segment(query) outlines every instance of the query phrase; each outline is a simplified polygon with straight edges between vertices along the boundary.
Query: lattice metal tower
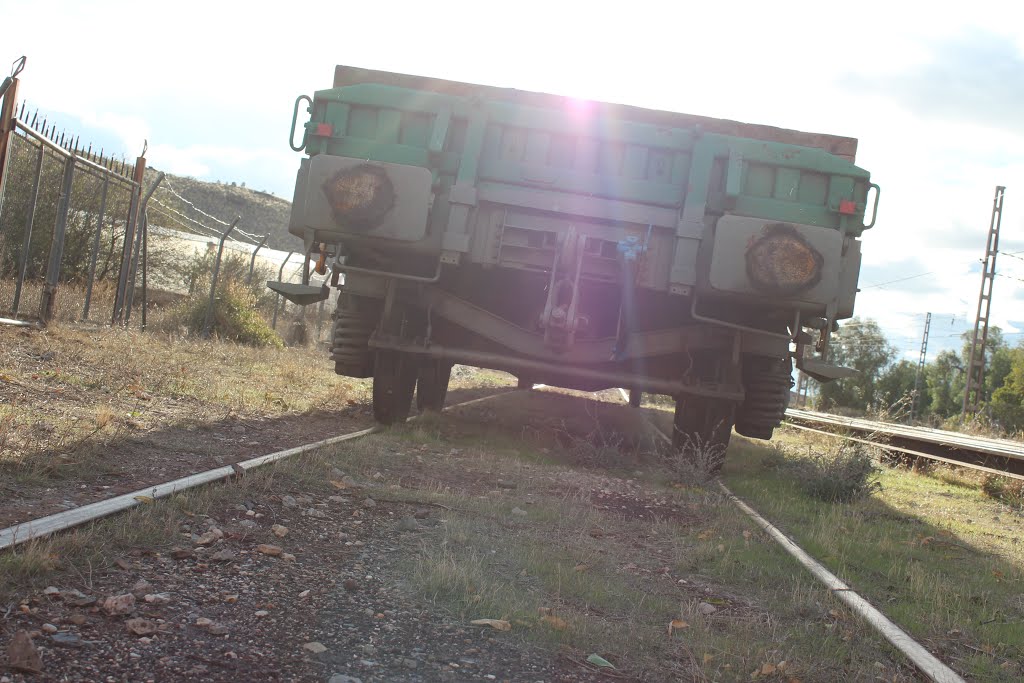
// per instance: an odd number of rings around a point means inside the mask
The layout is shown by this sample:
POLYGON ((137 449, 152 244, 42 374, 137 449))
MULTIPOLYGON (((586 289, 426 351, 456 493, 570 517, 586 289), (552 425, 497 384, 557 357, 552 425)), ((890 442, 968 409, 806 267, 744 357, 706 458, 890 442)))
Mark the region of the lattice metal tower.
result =
POLYGON ((915 381, 910 413, 910 419, 913 420, 916 414, 919 397, 920 380, 926 364, 927 350, 929 337, 931 317, 931 313, 929 311, 926 316, 918 365, 915 375, 915 381))
POLYGON ((989 324, 989 317, 999 238, 1005 187, 996 186, 984 261, 976 322, 973 334, 970 353, 966 369, 966 382, 962 410, 964 418, 970 412, 976 412, 983 396, 985 353, 989 324))

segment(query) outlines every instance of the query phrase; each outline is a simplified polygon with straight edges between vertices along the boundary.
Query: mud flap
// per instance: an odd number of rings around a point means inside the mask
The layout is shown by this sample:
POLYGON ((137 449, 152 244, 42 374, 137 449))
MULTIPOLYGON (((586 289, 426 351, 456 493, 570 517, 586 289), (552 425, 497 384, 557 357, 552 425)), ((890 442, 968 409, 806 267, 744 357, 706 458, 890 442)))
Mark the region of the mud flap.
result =
POLYGON ((330 294, 330 288, 325 284, 319 287, 285 282, 267 281, 267 287, 273 291, 279 294, 287 300, 297 305, 304 306, 316 303, 326 300, 330 294))
POLYGON ((854 369, 845 367, 832 365, 823 361, 811 358, 805 358, 798 362, 798 368, 811 377, 821 382, 825 382, 852 377, 857 375, 858 371, 854 369))

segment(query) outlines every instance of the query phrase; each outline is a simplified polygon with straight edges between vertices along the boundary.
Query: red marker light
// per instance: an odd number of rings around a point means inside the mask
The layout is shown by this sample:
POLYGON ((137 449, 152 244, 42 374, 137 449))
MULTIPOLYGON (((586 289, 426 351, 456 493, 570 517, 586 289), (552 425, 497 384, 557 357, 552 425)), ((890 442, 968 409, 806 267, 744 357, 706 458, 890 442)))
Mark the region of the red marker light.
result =
POLYGON ((839 213, 846 215, 852 215, 856 213, 857 206, 855 202, 851 200, 841 200, 839 204, 839 213))
POLYGON ((325 137, 329 137, 333 136, 333 128, 332 124, 328 123, 318 123, 315 130, 315 135, 325 137))

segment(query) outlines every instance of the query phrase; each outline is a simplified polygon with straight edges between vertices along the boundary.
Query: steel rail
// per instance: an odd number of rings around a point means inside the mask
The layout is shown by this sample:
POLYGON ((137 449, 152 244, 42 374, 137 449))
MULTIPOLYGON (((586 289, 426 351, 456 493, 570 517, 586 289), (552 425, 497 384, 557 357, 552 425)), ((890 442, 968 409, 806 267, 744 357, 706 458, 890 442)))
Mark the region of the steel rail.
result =
MULTIPOLYGON (((0 530, 0 550, 4 550, 48 535, 103 518, 122 511, 186 490, 214 482, 229 480, 238 474, 237 467, 246 472, 278 461, 381 431, 379 427, 375 426, 246 460, 230 465, 216 468, 138 490, 62 512, 20 523, 0 530)), ((444 410, 466 406, 494 398, 508 392, 501 392, 445 407, 444 410)), ((415 420, 417 416, 411 416, 408 420, 415 420)))
POLYGON ((1024 444, 1009 440, 978 437, 942 430, 874 421, 857 418, 849 418, 823 413, 790 408, 786 412, 786 417, 822 424, 830 424, 858 431, 876 433, 928 443, 950 448, 957 448, 983 454, 1024 461, 1024 444))
POLYGON ((1018 474, 963 461, 944 457, 890 444, 839 434, 793 423, 787 423, 787 426, 803 430, 873 446, 884 450, 900 452, 917 457, 921 457, 957 466, 1016 479, 1024 480, 1024 475, 1018 474))
MULTIPOLYGON (((718 479, 717 484, 730 501, 753 521, 806 569, 836 597, 867 622, 934 683, 966 683, 963 678, 931 653, 869 602, 812 557, 791 539, 747 504, 736 496, 718 479)), ((671 438, 644 416, 645 423, 659 436, 671 445, 671 438)), ((628 405, 628 394, 619 388, 619 390, 628 405)))
POLYGON ((807 553, 798 545, 734 494, 719 480, 718 486, 734 505, 746 514, 805 568, 837 598, 866 621, 894 647, 905 655, 923 674, 936 683, 965 683, 964 679, 925 648, 874 606, 807 553))

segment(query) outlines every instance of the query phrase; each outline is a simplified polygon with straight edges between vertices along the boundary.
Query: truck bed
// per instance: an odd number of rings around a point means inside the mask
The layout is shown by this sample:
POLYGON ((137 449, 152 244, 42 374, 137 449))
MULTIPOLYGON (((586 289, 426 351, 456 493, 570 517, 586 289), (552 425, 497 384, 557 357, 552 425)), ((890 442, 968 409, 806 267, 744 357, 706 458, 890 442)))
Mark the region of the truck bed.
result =
MULTIPOLYGON (((708 132, 821 149, 851 162, 855 161, 858 141, 854 138, 818 133, 812 133, 757 124, 602 102, 592 102, 597 117, 634 121, 675 128, 698 128, 708 132)), ((489 98, 512 101, 518 104, 550 108, 563 108, 571 101, 568 97, 508 88, 502 88, 421 76, 395 73, 342 65, 335 68, 334 87, 370 83, 375 83, 456 96, 466 96, 476 93, 489 98)))

